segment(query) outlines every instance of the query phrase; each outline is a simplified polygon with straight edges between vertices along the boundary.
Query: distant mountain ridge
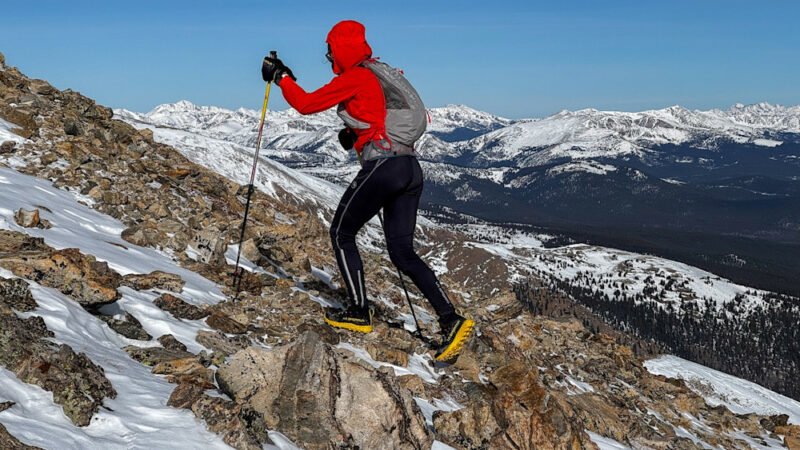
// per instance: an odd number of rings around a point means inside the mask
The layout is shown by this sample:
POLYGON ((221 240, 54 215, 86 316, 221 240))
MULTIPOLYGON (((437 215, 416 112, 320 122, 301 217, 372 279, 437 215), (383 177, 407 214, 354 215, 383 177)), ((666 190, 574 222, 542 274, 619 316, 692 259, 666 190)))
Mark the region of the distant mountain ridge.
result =
MULTIPOLYGON (((445 142, 458 142, 459 153, 468 148, 484 152, 503 146, 505 151, 491 160, 509 159, 525 149, 555 146, 555 150, 567 151, 574 147, 617 152, 633 151, 638 147, 668 144, 678 145, 700 137, 724 137, 739 143, 750 142, 764 146, 779 145, 768 137, 771 133, 800 133, 800 105, 789 107, 762 102, 750 105, 737 104, 726 110, 714 109, 706 111, 690 110, 677 105, 662 109, 637 112, 600 111, 595 109, 565 110, 544 118, 510 119, 473 109, 463 105, 450 105, 429 109, 430 121, 427 133, 445 142), (476 136, 458 139, 451 135, 460 130, 471 132, 476 136)), ((235 140, 243 129, 251 134, 259 119, 259 111, 242 108, 231 110, 214 106, 199 106, 183 100, 175 103, 159 105, 148 113, 136 113, 121 108, 114 111, 118 117, 158 126, 176 128, 192 132, 204 131, 224 134, 235 140)), ((341 122, 332 111, 304 117, 292 109, 280 111, 267 111, 267 135, 319 131, 324 128, 341 129, 341 122), (301 127, 295 120, 304 122, 301 127)))

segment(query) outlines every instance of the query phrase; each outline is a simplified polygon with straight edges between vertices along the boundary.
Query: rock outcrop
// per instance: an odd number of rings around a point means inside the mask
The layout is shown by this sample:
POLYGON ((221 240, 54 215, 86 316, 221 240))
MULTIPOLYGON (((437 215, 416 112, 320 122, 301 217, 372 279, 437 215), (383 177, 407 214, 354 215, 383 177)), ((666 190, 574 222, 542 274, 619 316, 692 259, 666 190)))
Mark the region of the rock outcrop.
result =
POLYGON ((121 335, 127 338, 132 339, 147 341, 153 338, 144 329, 139 321, 135 317, 128 313, 125 312, 124 319, 118 319, 112 316, 98 315, 99 318, 105 322, 112 329, 121 335))
MULTIPOLYGON (((106 377, 102 368, 96 365, 84 354, 75 352, 66 344, 54 344, 46 339, 53 338, 53 333, 49 331, 41 317, 35 316, 25 319, 18 317, 13 310, 18 304, 27 305, 13 300, 15 298, 26 298, 29 294, 22 292, 20 296, 9 296, 12 300, 6 304, 7 297, 0 298, 0 365, 13 372, 23 381, 37 385, 53 393, 54 400, 63 407, 65 413, 76 425, 84 426, 88 425, 93 415, 102 404, 105 397, 116 398, 116 392, 106 377)), ((1 280, 0 285, 8 285, 8 280, 1 280)))
POLYGON ((77 249, 55 250, 45 244, 42 238, 34 238, 18 232, 4 230, 0 230, 0 266, 12 271, 17 276, 35 281, 45 286, 55 288, 84 306, 94 306, 113 302, 122 296, 117 292, 122 277, 108 267, 107 263, 97 261, 89 255, 84 255, 77 249))
POLYGON ((198 320, 207 317, 210 313, 210 311, 202 309, 194 305, 190 304, 175 296, 168 294, 163 294, 155 300, 154 304, 160 308, 168 312, 177 318, 192 320, 198 320))
POLYGON ((129 287, 136 290, 160 289, 178 293, 182 291, 185 282, 180 276, 162 271, 155 271, 148 274, 129 274, 122 277, 121 285, 129 287))
POLYGON ((267 426, 279 430, 306 448, 313 449, 326 449, 331 447, 390 448, 428 448, 433 440, 418 407, 408 392, 403 389, 390 374, 367 367, 343 356, 322 341, 316 333, 308 330, 294 343, 268 350, 252 347, 236 353, 230 362, 217 371, 217 380, 223 390, 239 403, 246 405, 264 416, 267 426))

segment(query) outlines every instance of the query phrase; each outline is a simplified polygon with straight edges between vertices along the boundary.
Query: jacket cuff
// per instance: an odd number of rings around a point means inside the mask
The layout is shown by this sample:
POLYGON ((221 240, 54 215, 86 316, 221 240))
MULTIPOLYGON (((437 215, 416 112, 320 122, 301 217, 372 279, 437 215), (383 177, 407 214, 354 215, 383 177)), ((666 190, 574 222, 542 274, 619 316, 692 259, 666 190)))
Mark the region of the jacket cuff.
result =
POLYGON ((289 75, 288 77, 288 74, 284 72, 284 74, 276 81, 276 85, 277 83, 279 87, 283 87, 282 84, 288 79, 289 81, 293 81, 289 75))

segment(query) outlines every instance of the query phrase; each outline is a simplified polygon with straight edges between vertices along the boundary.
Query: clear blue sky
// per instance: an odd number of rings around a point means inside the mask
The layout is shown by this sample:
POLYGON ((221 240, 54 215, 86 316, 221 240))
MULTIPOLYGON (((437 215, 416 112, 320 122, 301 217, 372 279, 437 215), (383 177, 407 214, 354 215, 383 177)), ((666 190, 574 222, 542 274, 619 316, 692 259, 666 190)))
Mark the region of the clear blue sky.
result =
MULTIPOLYGON (((147 111, 157 104, 186 99, 198 104, 259 109, 263 90, 259 70, 261 57, 274 48, 296 74, 301 85, 310 91, 328 81, 332 75, 324 59, 326 34, 332 25, 343 19, 357 19, 366 25, 367 36, 377 56, 404 70, 429 107, 457 103, 509 117, 539 117, 564 109, 585 108, 639 110, 679 104, 692 108, 727 107, 736 102, 800 103, 800 2, 785 0, 604 1, 512 2, 484 0, 479 2, 430 0, 381 2, 319 1, 219 1, 57 2, 8 2, 1 8, 0 49, 10 63, 29 75, 47 79, 58 88, 74 88, 108 106, 147 111)), ((280 96, 272 97, 271 106, 280 109, 287 107, 280 96)))

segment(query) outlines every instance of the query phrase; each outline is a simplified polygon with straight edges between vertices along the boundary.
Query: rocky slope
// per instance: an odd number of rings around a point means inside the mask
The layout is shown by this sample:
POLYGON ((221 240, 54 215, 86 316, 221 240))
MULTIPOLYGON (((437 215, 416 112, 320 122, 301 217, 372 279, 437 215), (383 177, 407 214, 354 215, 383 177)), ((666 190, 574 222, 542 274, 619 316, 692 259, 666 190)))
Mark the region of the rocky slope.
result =
MULTIPOLYGON (((478 331, 455 366, 434 365, 429 348, 436 331, 428 305, 415 300, 425 339, 413 337, 401 290, 387 260, 374 250, 381 242, 373 227, 362 237, 370 296, 375 300, 377 327, 369 336, 334 331, 323 324, 319 307, 341 301, 328 248, 327 225, 336 188, 315 180, 329 194, 301 185, 305 176, 265 160, 243 250, 248 266, 241 294, 230 288, 231 261, 243 210, 243 186, 191 161, 171 147, 154 141, 152 133, 113 119, 110 111, 76 92, 57 90, 44 81, 30 79, 0 59, 0 131, 2 138, 0 212, 0 312, 0 443, 7 446, 131 448, 184 445, 188 448, 261 448, 264 443, 288 449, 292 442, 302 447, 421 448, 448 445, 461 448, 592 448, 612 442, 639 448, 762 448, 795 446, 799 429, 781 415, 735 414, 723 406, 713 407, 680 380, 650 374, 631 350, 606 334, 589 332, 576 320, 533 316, 508 288, 509 264, 480 248, 462 247, 449 258, 474 261, 482 269, 478 275, 456 272, 443 276, 457 303, 478 322, 478 331)), ((424 237, 431 244, 442 231, 423 225, 424 237)))

